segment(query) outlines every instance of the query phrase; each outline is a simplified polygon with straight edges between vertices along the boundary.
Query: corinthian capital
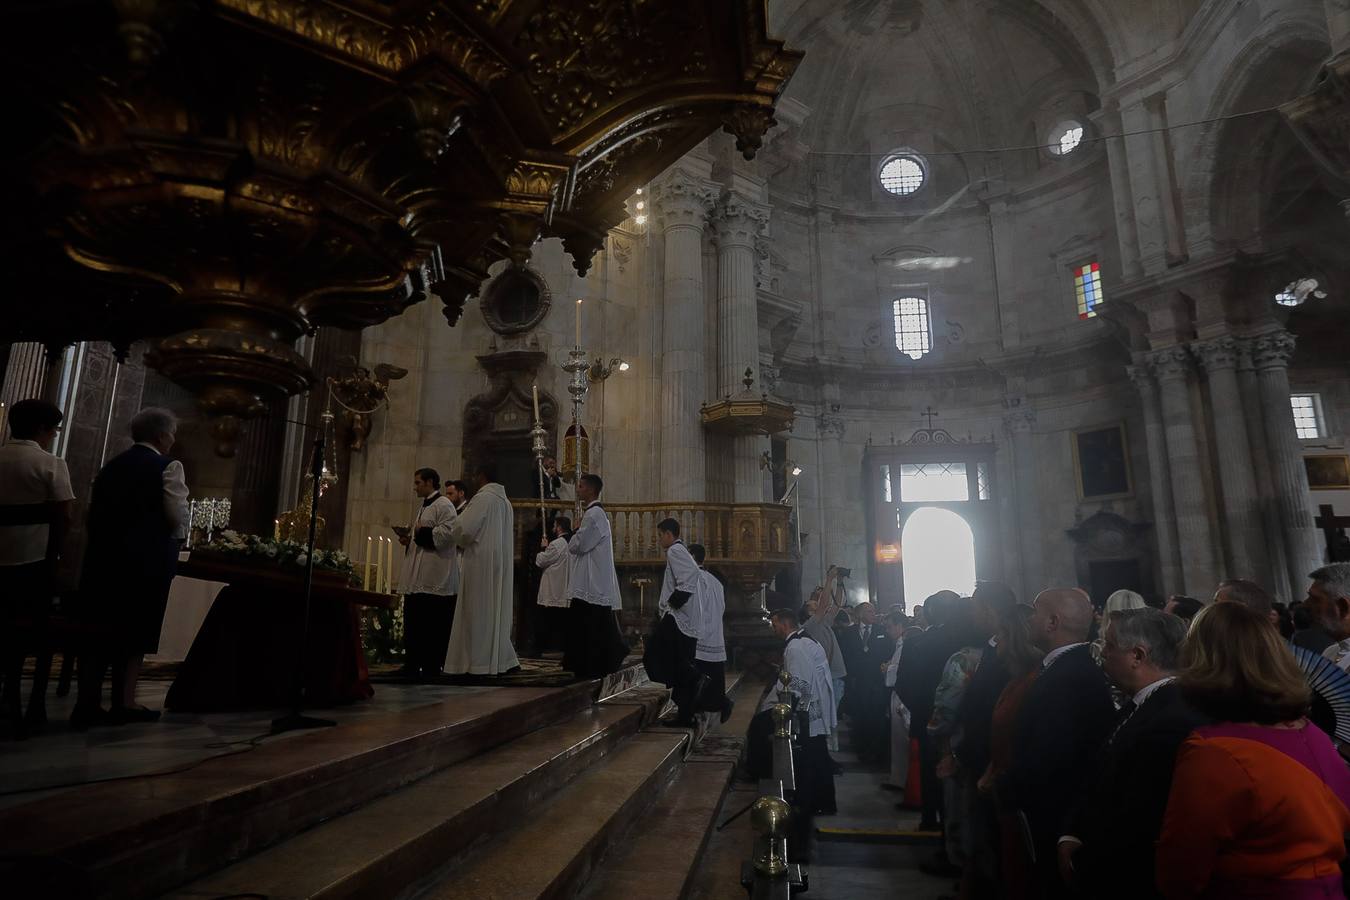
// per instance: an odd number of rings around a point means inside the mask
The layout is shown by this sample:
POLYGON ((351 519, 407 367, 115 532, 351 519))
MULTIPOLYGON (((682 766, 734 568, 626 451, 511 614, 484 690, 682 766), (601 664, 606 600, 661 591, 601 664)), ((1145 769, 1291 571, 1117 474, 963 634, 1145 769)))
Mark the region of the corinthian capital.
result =
POLYGON ((719 203, 712 216, 712 220, 715 230, 715 238, 720 247, 735 245, 753 247, 757 238, 766 232, 769 216, 769 209, 749 202, 732 193, 719 203))
POLYGON ((1005 396, 1003 403, 1005 410, 1003 416, 1004 427, 1012 434, 1029 433, 1035 425, 1037 417, 1035 409, 1027 403, 1026 396, 1005 396))
POLYGON ((690 226, 702 228, 710 212, 714 209, 719 194, 715 185, 680 169, 676 169, 649 188, 655 215, 666 229, 681 226, 690 226))
POLYGON ((1224 336, 1191 345, 1207 372, 1237 368, 1243 359, 1245 341, 1230 336, 1224 336))
POLYGON ((1126 370, 1129 378, 1142 393, 1150 391, 1154 388, 1155 382, 1153 374, 1145 361, 1141 360, 1139 364, 1127 366, 1126 370))
POLYGON ((1191 370, 1193 365, 1193 357, 1186 345, 1176 345, 1154 351, 1148 355, 1148 363, 1154 374, 1161 381, 1173 381, 1185 378, 1191 370))
POLYGON ((1287 330, 1255 337, 1251 342, 1252 360, 1257 370, 1287 367, 1296 345, 1296 339, 1287 330))

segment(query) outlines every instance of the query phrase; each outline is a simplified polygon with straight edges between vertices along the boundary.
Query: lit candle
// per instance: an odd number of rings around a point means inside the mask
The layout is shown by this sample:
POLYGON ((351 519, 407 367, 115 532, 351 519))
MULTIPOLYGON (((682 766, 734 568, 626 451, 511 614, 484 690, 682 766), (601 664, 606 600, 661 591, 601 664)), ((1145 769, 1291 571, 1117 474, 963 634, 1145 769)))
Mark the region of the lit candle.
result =
POLYGON ((387 550, 387 561, 385 583, 385 593, 393 593, 393 588, 392 573, 394 556, 393 549, 394 543, 393 539, 388 539, 386 544, 387 550))
POLYGON ((372 546, 373 541, 372 537, 368 535, 367 539, 363 583, 363 590, 370 590, 372 546))
POLYGON ((274 541, 280 541, 280 532, 279 517, 274 520, 274 541))
POLYGON ((581 311, 582 299, 578 298, 576 302, 576 313, 575 330, 576 334, 575 341, 575 347, 581 348, 581 311))
POLYGON ((537 384, 532 385, 533 403, 534 416, 535 422, 540 422, 540 412, 538 394, 537 384))

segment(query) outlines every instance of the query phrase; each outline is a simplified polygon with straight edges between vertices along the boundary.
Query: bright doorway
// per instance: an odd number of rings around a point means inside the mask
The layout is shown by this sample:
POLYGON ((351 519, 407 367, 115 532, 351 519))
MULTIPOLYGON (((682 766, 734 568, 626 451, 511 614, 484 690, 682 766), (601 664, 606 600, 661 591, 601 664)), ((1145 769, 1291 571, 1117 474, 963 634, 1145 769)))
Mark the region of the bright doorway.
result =
POLYGON ((972 594, 976 580, 974 532, 964 518, 949 509, 925 506, 914 510, 905 521, 901 537, 901 558, 903 569, 904 595, 908 609, 923 603, 925 598, 940 590, 952 590, 964 596, 972 594))

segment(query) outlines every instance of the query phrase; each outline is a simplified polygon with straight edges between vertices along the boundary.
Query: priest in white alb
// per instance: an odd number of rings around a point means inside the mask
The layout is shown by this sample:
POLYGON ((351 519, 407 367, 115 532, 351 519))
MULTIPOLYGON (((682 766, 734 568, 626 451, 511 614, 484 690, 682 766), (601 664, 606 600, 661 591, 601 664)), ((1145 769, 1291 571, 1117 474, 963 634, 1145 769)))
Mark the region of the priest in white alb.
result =
POLYGON ((576 495, 586 507, 580 522, 567 547, 573 560, 567 592, 570 599, 567 643, 562 668, 584 678, 603 676, 618 670, 628 650, 618 626, 617 615, 622 603, 614 560, 612 535, 608 518, 598 500, 604 483, 597 474, 587 473, 579 478, 576 495))
POLYGON ((513 609, 514 527, 512 507, 493 465, 485 464, 476 468, 471 478, 476 492, 452 523, 452 539, 463 550, 459 597, 444 670, 448 674, 495 675, 520 667, 511 640, 513 609))

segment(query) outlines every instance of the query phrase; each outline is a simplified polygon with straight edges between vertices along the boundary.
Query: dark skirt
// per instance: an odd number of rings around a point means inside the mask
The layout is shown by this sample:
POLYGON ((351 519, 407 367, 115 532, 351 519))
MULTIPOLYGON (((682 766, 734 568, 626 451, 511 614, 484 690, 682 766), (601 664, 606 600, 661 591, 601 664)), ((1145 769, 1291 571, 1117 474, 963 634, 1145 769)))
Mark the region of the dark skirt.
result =
POLYGON ((114 579, 110 587, 99 587, 89 579, 84 579, 76 605, 81 620, 96 629, 97 633, 92 639, 100 649, 114 655, 152 654, 157 652, 173 575, 164 578, 123 580, 114 579))
POLYGON ((574 597, 568 610, 568 622, 565 651, 562 665, 564 669, 584 678, 601 677, 618 671, 629 650, 619 629, 616 611, 606 606, 594 605, 574 597))

